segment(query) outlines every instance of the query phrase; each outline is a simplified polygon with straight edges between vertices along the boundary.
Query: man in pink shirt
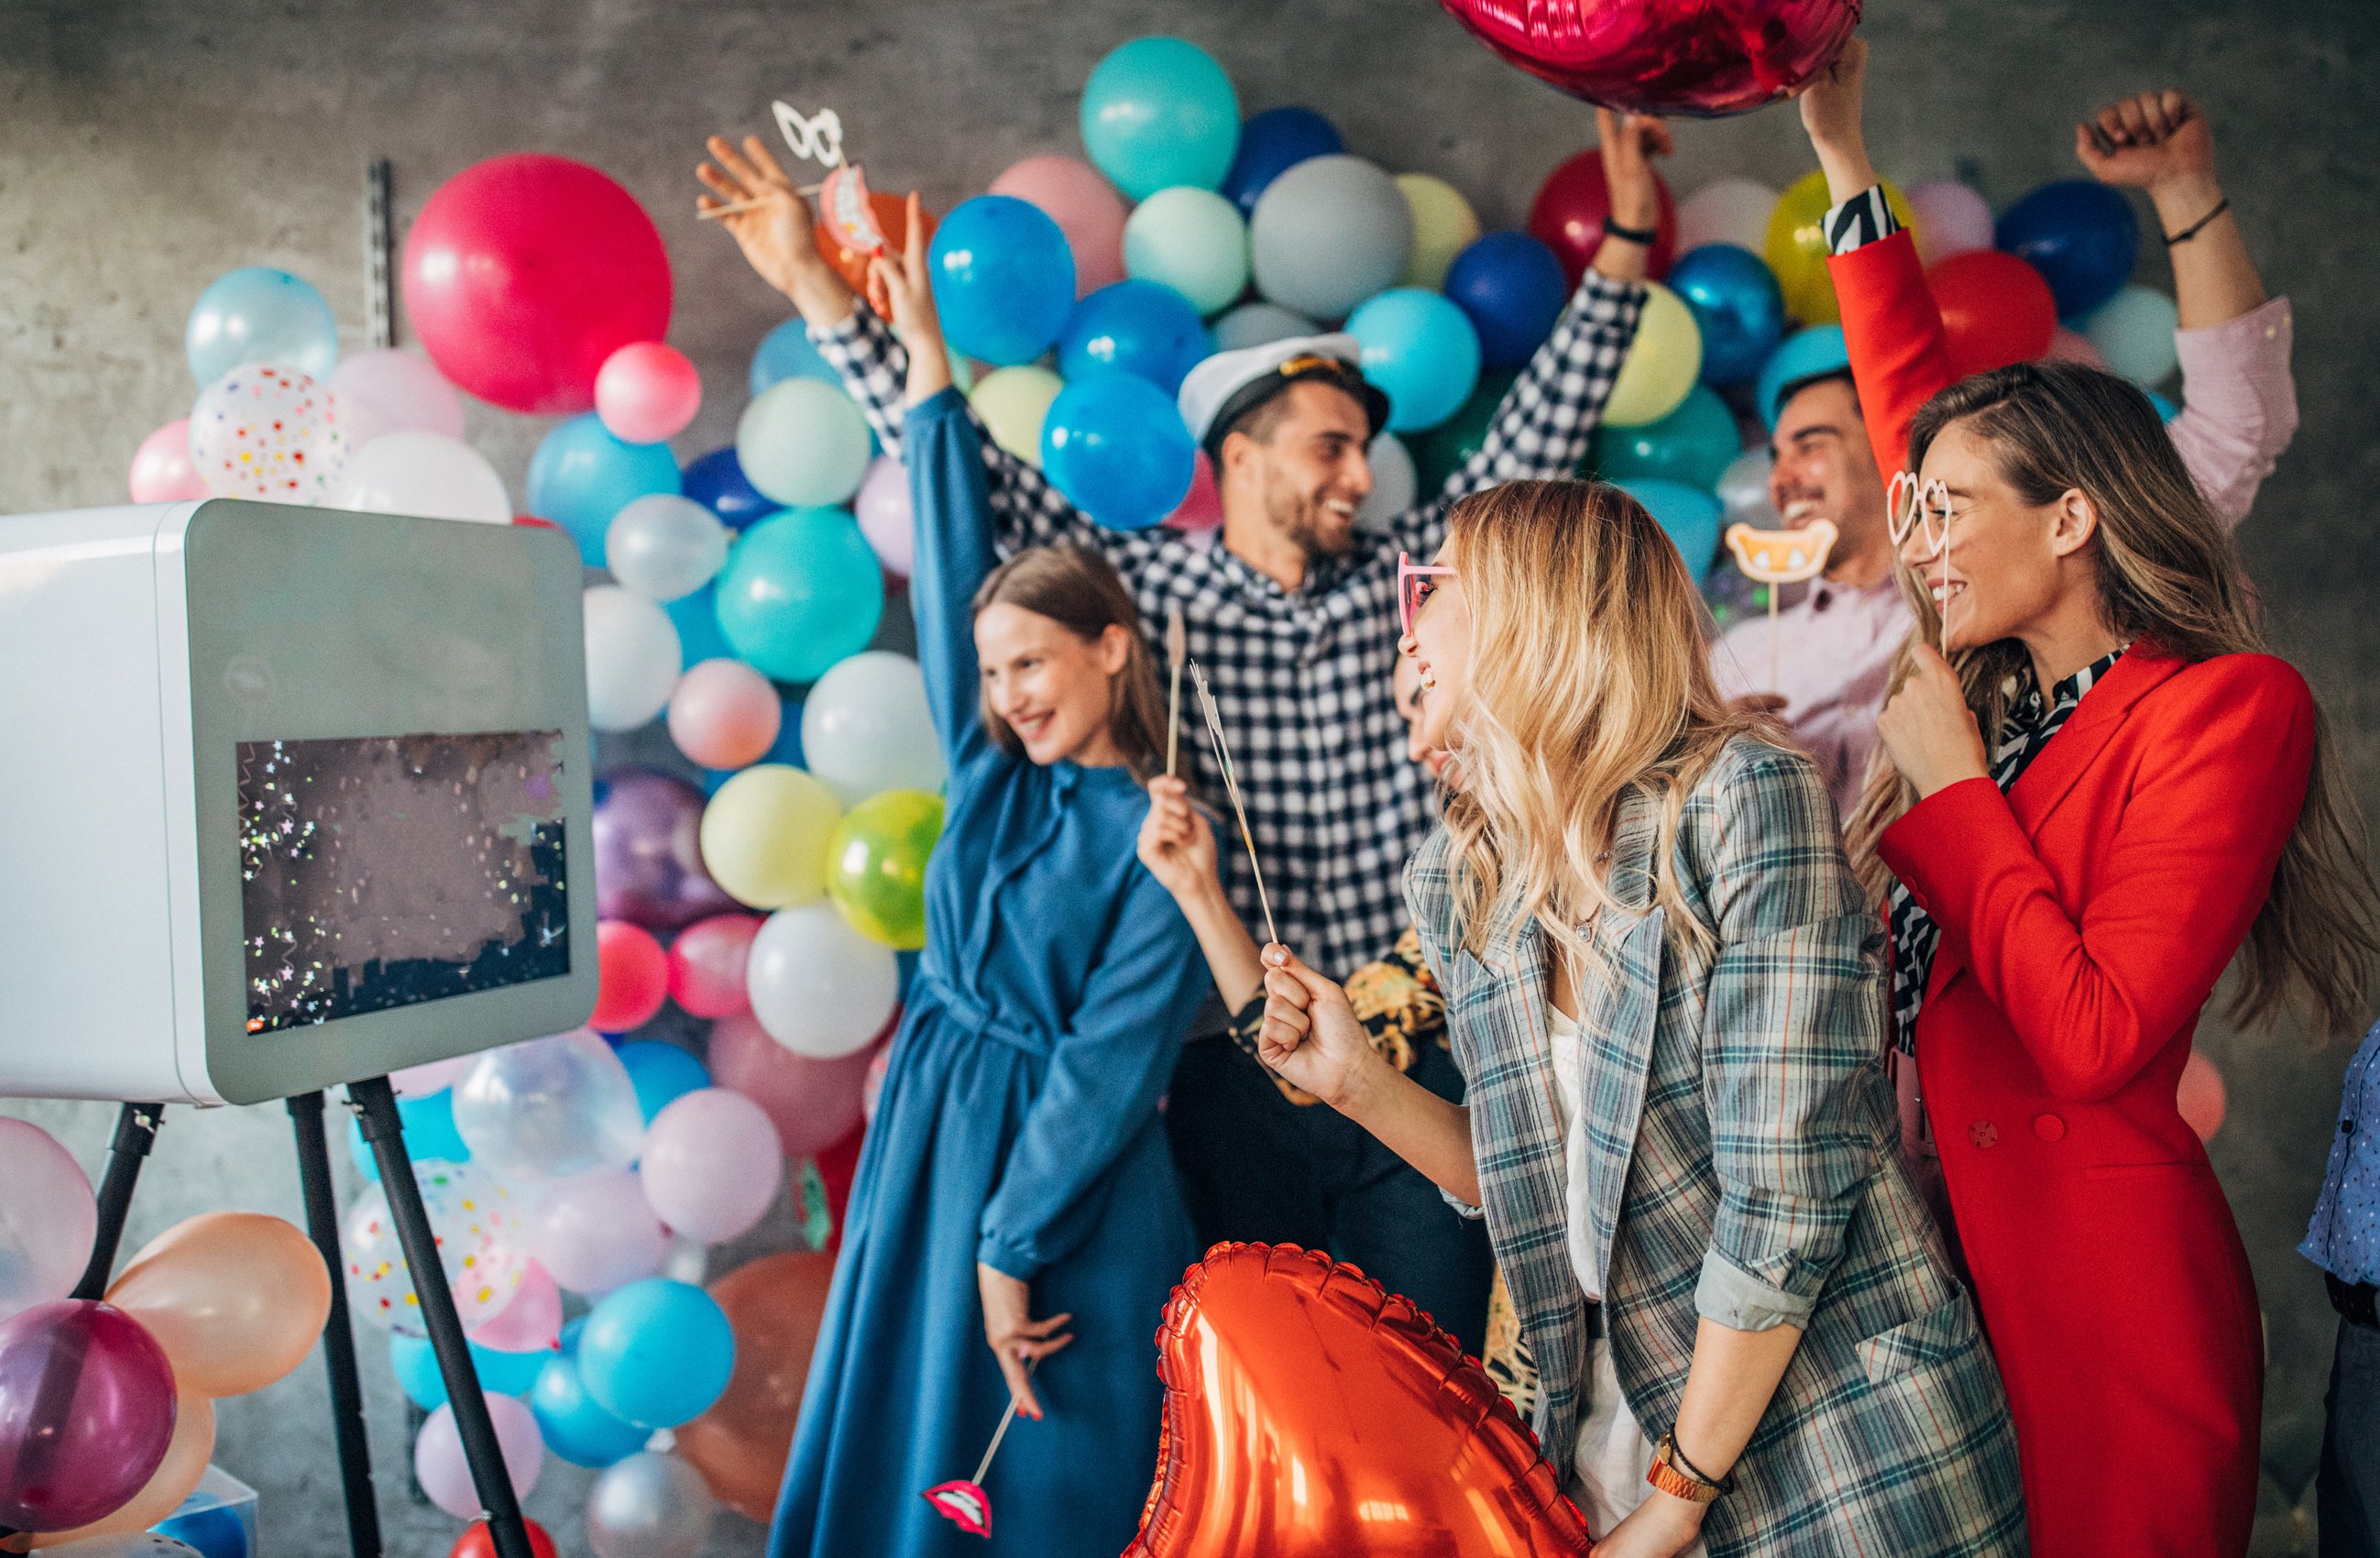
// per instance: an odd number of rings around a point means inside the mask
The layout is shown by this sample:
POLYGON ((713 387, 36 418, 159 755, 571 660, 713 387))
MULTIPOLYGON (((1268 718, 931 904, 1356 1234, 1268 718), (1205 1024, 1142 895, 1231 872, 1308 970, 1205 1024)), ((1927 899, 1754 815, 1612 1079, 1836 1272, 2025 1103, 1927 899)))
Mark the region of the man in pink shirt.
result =
MULTIPOLYGON (((1886 475, 1876 469, 1848 366, 1785 384, 1773 409, 1771 502, 1792 529, 1827 517, 1840 531, 1826 571, 1779 613, 1774 677, 1767 617, 1747 617, 1722 635, 1713 648, 1713 668, 1723 693, 1780 712, 1820 765, 1841 814, 1849 816, 1864 781, 1892 662, 1912 623, 1894 576, 1886 512, 1886 475)), ((2299 419, 2290 371, 2291 311, 2287 298, 2268 298, 2215 175, 2211 136, 2203 112, 2170 90, 2119 101, 2077 128, 2077 156, 2102 183, 2146 189, 2168 236, 2175 274, 2183 406, 2168 428, 2202 493, 2226 521, 2237 525, 2293 435, 2299 419)), ((1834 253, 1841 255, 1898 229, 1858 147, 1857 126, 1808 126, 1839 203, 1824 219, 1834 253)))

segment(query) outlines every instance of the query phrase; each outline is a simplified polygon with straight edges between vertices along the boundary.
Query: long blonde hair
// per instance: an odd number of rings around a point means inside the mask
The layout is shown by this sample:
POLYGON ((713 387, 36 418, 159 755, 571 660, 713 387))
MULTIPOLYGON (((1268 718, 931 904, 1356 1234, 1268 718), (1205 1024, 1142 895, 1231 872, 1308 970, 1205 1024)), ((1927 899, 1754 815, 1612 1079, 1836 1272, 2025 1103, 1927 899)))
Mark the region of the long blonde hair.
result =
POLYGON ((1463 783, 1443 811, 1454 848, 1456 900, 1471 951, 1482 951, 1488 911, 1509 894, 1576 967, 1591 957, 1581 926, 1615 900, 1602 865, 1625 793, 1641 787, 1659 808, 1653 897, 1667 912, 1667 932, 1685 943, 1708 946, 1713 933, 1687 906, 1672 861, 1672 845, 1685 797, 1728 741, 1740 733, 1773 736, 1769 722, 1731 709, 1719 694, 1707 665, 1697 592, 1674 544, 1636 500, 1613 486, 1572 481, 1516 481, 1466 496, 1451 514, 1450 546, 1472 619, 1468 702, 1455 716, 1463 783))
MULTIPOLYGON (((981 583, 971 604, 974 615, 994 603, 1009 603, 1049 618, 1087 641, 1097 641, 1110 625, 1124 627, 1130 639, 1125 663, 1110 680, 1109 732, 1134 776, 1144 784, 1163 767, 1166 703, 1137 607, 1112 565, 1098 554, 1070 542, 1022 550, 996 567, 981 583)), ((981 718, 997 744, 1013 755, 1024 755, 1024 745, 1011 725, 993 710, 988 688, 979 694, 981 718)))
MULTIPOLYGON (((2100 615, 2123 640, 2144 640, 2192 663, 2226 653, 2265 651, 2252 595, 2231 537, 2198 492, 2151 403, 2138 388, 2112 374, 2067 363, 2026 364, 1975 375, 1935 395, 1910 429, 1908 463, 1918 469, 1931 443, 1955 422, 1982 443, 2022 504, 2041 507, 2077 489, 2092 501, 2097 519, 2094 548, 2100 615)), ((2241 1026, 2266 1021, 2296 997, 2323 1029, 2338 1034, 2362 1028, 2374 955, 2380 954, 2380 900, 2374 892, 2364 822, 2317 706, 2313 768, 2303 808, 2239 959, 2242 977, 2228 1014, 2241 1026)), ((1855 870, 1871 896, 1881 902, 1892 880, 1876 847, 1882 834, 1916 798, 1880 745, 1847 830, 1855 870)), ((1990 750, 2010 712, 2010 691, 2030 663, 2022 643, 2009 639, 1949 655, 1990 750)), ((1922 581, 1902 563, 1899 580, 1917 620, 1909 643, 1939 642, 1940 620, 1922 581)), ((1897 691, 1912 661, 1905 645, 1889 679, 1897 691)))

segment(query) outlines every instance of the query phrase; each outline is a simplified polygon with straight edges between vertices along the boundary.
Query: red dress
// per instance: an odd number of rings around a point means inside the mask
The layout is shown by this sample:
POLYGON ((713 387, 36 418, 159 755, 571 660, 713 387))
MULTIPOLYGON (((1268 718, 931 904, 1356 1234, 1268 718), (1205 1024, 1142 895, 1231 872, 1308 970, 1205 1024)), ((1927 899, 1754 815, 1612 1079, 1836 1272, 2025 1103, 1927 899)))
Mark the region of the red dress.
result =
MULTIPOLYGON (((2257 1479, 2264 1340, 2252 1277, 2227 1199, 2175 1099, 2198 1014, 2260 909, 2307 792, 2314 712, 2304 681, 2284 661, 2244 653, 2189 664, 2142 641, 2105 674, 2006 795, 1983 777, 1938 790, 1886 831, 1879 853, 1943 932, 1916 1029, 1916 1061, 1957 1228, 2017 1425, 2032 1549, 2037 1558, 2242 1554, 2249 1540, 2257 1479)), ((1882 469, 1899 469, 1908 419, 1949 376, 1940 362, 1939 323, 1905 233, 1831 262, 1852 361, 1882 469)))

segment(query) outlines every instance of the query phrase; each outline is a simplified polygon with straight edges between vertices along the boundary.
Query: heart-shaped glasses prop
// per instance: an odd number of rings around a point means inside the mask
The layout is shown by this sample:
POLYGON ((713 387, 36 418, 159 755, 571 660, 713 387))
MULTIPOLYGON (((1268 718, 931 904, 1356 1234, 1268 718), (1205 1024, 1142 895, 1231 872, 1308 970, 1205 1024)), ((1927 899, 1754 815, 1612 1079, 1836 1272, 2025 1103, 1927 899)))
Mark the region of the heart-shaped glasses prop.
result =
POLYGON ((1780 678, 1779 626, 1779 585, 1811 579, 1823 570, 1839 532, 1833 522, 1819 518, 1802 529, 1760 530, 1740 522, 1730 527, 1724 537, 1740 572, 1767 587, 1769 632, 1770 688, 1777 691, 1780 678))
POLYGON ((1937 559, 1941 569, 1936 596, 1936 648, 1941 648, 1943 611, 1947 603, 1952 518, 1951 500, 1946 481, 1939 479, 1923 482, 1912 471, 1897 472, 1888 487, 1889 537, 1897 550, 1913 533, 1922 533, 1930 557, 1937 559))
MULTIPOLYGON (((782 100, 771 102, 771 112, 783 140, 794 158, 817 163, 828 171, 820 183, 799 186, 798 194, 818 197, 820 220, 844 249, 864 256, 885 253, 889 243, 873 210, 869 191, 860 165, 846 162, 840 116, 831 107, 808 117, 782 100)), ((702 219, 714 220, 759 208, 766 200, 758 198, 706 207, 698 213, 702 219)))

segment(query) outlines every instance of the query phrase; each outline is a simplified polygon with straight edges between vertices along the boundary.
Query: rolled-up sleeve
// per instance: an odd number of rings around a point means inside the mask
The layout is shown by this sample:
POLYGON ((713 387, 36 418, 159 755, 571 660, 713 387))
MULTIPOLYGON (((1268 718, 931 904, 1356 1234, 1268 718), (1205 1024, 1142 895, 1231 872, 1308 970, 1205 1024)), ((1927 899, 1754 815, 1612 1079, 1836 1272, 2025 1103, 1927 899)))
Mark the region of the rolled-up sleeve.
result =
POLYGON ((2236 527, 2250 511, 2259 489, 2290 443, 2300 422, 2291 367, 2292 310, 2284 296, 2218 325, 2176 331, 2176 349, 2182 373, 2182 408, 2168 426, 2170 435, 2203 495, 2226 523, 2236 527))

